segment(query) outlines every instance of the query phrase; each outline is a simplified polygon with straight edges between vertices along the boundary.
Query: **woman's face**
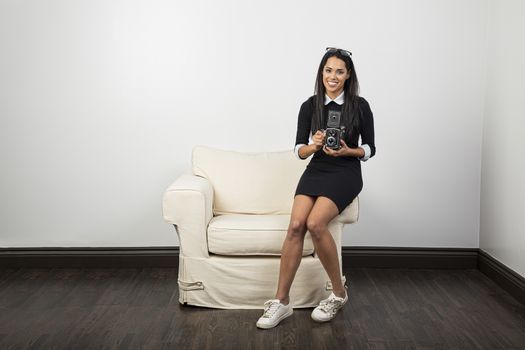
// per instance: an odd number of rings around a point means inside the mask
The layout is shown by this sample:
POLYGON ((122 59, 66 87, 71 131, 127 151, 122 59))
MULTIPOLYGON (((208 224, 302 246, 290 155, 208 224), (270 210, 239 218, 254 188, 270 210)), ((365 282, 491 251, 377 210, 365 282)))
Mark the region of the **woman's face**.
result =
POLYGON ((331 56, 327 61, 323 69, 323 83, 327 93, 331 98, 335 98, 343 91, 345 82, 350 76, 350 72, 346 68, 344 61, 340 59, 335 56, 331 56))

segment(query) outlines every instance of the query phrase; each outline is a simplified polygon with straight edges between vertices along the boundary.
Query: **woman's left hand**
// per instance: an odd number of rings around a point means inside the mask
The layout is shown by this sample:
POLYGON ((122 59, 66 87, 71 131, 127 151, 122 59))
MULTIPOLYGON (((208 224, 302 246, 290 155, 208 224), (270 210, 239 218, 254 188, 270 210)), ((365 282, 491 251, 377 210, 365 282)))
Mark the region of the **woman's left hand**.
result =
POLYGON ((325 144, 323 147, 323 151, 327 154, 334 157, 344 156, 348 156, 351 152, 349 147, 346 144, 343 139, 340 139, 340 142, 341 146, 338 150, 334 150, 330 148, 328 148, 325 144))

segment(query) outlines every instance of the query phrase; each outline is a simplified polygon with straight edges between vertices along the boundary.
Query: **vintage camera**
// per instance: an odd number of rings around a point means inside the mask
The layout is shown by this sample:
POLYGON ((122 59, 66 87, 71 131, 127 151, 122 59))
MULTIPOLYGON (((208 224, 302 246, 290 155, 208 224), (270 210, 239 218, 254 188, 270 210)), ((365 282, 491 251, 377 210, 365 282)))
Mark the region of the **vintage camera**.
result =
POLYGON ((329 110, 328 113, 327 128, 326 130, 325 143, 327 147, 336 150, 341 148, 341 144, 340 140, 344 138, 345 128, 344 126, 341 126, 341 112, 337 111, 329 110))

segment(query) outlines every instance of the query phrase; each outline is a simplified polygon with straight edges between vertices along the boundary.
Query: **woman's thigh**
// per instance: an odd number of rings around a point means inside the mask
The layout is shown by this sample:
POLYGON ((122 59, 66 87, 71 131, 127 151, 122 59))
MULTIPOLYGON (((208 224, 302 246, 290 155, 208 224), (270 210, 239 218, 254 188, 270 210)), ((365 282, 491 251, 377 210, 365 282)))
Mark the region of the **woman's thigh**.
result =
POLYGON ((308 216, 307 221, 307 226, 310 231, 314 231, 318 232, 328 226, 329 222, 333 219, 339 214, 339 210, 336 204, 332 200, 328 198, 323 196, 318 196, 308 216))
POLYGON ((304 195, 295 195, 292 208, 290 222, 290 228, 297 230, 298 229, 303 229, 303 227, 306 232, 306 222, 309 215, 316 201, 316 197, 304 195))

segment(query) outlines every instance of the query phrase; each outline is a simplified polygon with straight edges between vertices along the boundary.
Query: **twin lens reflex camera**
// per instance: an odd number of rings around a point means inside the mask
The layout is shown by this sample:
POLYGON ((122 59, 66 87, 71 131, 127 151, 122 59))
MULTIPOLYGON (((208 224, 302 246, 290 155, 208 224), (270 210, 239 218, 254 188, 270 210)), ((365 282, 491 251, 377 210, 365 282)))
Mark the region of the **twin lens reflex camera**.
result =
POLYGON ((341 112, 337 111, 329 110, 328 113, 327 128, 326 130, 325 143, 327 147, 332 149, 337 150, 341 148, 341 141, 344 137, 345 131, 345 126, 341 126, 341 112))

